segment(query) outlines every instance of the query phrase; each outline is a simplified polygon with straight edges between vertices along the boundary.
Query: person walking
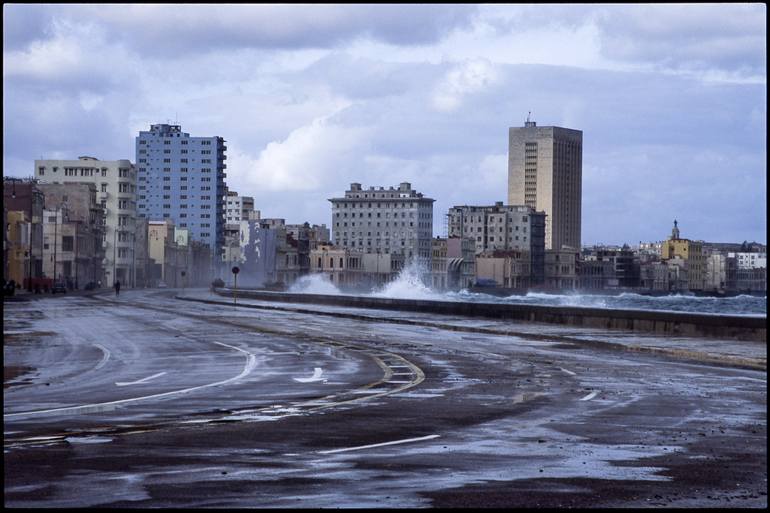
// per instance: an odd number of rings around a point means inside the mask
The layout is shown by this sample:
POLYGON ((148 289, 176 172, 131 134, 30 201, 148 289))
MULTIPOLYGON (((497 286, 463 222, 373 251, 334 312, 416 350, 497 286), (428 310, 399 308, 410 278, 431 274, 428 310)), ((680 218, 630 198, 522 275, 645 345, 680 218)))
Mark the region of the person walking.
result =
POLYGON ((119 295, 120 287, 121 285, 119 280, 118 279, 115 283, 114 288, 115 288, 116 296, 119 295))

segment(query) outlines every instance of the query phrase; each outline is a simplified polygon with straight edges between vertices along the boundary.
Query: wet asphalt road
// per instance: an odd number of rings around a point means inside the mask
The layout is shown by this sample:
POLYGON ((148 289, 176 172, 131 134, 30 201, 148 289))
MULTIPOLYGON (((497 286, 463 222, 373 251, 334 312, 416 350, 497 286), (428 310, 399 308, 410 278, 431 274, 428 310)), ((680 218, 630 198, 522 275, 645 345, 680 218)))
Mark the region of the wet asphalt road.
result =
MULTIPOLYGON (((543 327, 531 335, 505 336, 275 310, 253 310, 175 300, 173 291, 123 291, 119 297, 59 297, 4 305, 4 421, 5 505, 13 507, 587 507, 766 507, 767 501, 766 422, 766 372, 635 351, 607 350, 546 335, 557 328, 543 327)), ((533 332, 533 325, 522 325, 520 331, 533 332)))

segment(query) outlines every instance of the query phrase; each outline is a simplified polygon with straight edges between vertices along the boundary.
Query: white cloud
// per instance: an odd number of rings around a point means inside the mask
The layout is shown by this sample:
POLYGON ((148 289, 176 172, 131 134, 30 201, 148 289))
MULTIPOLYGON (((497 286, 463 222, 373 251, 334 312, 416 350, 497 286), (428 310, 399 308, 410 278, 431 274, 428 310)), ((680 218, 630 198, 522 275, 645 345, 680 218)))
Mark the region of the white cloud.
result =
POLYGON ((246 180, 249 185, 261 190, 276 191, 293 191, 316 190, 351 174, 354 166, 368 145, 368 128, 347 127, 329 121, 329 117, 321 117, 291 132, 285 140, 270 142, 259 154, 258 158, 250 160, 241 156, 235 158, 234 166, 248 166, 246 180))
POLYGON ((104 97, 100 95, 90 93, 86 91, 80 92, 79 98, 80 104, 85 111, 91 111, 95 109, 104 102, 104 97))
POLYGON ((498 74, 493 64, 485 59, 472 59, 456 65, 446 73, 433 91, 432 102, 435 109, 445 112, 451 112, 460 107, 465 96, 483 91, 488 87, 498 82, 498 74))

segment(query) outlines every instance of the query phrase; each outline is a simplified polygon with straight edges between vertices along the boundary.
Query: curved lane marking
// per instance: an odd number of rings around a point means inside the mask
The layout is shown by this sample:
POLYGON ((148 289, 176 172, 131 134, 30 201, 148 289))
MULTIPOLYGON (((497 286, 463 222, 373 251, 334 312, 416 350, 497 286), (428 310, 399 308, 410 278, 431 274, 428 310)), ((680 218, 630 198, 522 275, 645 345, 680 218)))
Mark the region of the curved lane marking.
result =
POLYGON ((581 401, 587 401, 592 399, 597 396, 600 391, 596 390, 598 391, 594 391, 584 397, 579 400, 581 401))
POLYGON ((440 437, 440 435, 435 434, 423 437, 407 439, 376 444, 367 445, 341 449, 317 451, 320 454, 331 454, 373 448, 421 441, 433 439, 440 437))
POLYGON ((115 382, 115 385, 120 386, 125 386, 144 383, 151 380, 166 374, 166 372, 161 372, 156 374, 136 381, 130 382, 115 382))
POLYGON ((210 387, 224 385, 234 382, 250 374, 256 366, 256 356, 249 352, 234 346, 214 341, 214 343, 239 351, 247 355, 247 360, 243 370, 238 376, 221 381, 180 390, 108 402, 41 410, 8 414, 3 415, 4 420, 20 417, 26 417, 51 413, 58 413, 68 411, 72 411, 76 413, 86 413, 106 411, 112 410, 118 405, 150 399, 179 395, 210 387))
POLYGON ((309 378, 293 378, 295 381, 303 383, 322 381, 325 378, 321 378, 323 371, 321 367, 315 367, 313 375, 309 378))
POLYGON ((94 344, 94 346, 98 348, 103 352, 104 356, 103 356, 101 361, 96 365, 94 369, 99 369, 105 365, 109 359, 111 354, 111 352, 105 347, 100 344, 94 344))

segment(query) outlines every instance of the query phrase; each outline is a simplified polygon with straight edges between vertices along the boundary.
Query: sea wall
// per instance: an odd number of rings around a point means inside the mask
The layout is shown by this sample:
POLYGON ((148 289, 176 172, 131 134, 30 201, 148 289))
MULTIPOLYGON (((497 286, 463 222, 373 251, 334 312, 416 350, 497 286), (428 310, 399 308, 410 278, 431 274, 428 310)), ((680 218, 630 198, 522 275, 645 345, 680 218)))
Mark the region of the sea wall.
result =
MULTIPOLYGON (((766 317, 755 317, 671 312, 535 305, 380 298, 364 296, 327 295, 262 291, 258 290, 238 290, 236 297, 279 302, 321 304, 348 307, 406 311, 447 315, 459 315, 494 319, 557 324, 598 328, 616 329, 675 336, 688 336, 745 340, 766 342, 766 317)), ((228 289, 216 289, 219 295, 232 297, 232 291, 228 289)))

